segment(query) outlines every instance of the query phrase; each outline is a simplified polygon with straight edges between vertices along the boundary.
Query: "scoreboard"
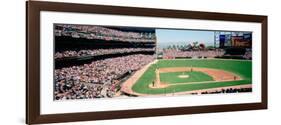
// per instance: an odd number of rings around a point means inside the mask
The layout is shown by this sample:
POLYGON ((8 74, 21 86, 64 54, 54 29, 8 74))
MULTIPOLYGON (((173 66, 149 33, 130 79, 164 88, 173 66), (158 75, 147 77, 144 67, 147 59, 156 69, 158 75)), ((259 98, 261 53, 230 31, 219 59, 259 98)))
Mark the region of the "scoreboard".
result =
POLYGON ((252 44, 252 33, 247 32, 247 33, 242 32, 242 34, 240 31, 238 35, 238 33, 226 34, 220 34, 219 37, 219 46, 220 48, 233 47, 234 47, 251 48, 252 44))

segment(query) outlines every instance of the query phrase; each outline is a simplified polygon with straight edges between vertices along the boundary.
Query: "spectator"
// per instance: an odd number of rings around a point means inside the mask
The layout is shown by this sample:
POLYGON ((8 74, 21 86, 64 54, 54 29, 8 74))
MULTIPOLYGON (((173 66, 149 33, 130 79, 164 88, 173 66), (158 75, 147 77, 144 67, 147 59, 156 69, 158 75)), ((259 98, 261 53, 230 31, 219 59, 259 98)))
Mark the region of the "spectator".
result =
POLYGON ((93 39, 97 39, 109 41, 111 40, 114 41, 133 42, 154 42, 156 41, 156 37, 154 32, 145 32, 141 33, 137 32, 127 32, 113 29, 105 27, 99 26, 94 26, 74 25, 68 25, 64 24, 66 25, 56 25, 55 30, 55 35, 58 36, 70 36, 74 38, 80 38, 93 39))
POLYGON ((99 49, 87 50, 71 51, 69 50, 61 52, 56 52, 55 55, 55 59, 60 58, 70 57, 91 56, 105 55, 110 54, 117 54, 117 53, 119 54, 135 52, 143 52, 141 51, 150 52, 148 51, 152 52, 155 51, 155 48, 116 48, 114 49, 99 49))
POLYGON ((135 55, 124 56, 122 57, 110 58, 102 60, 94 61, 89 64, 85 64, 81 66, 74 66, 65 68, 57 69, 55 71, 55 83, 54 98, 55 100, 78 99, 89 99, 105 97, 113 97, 116 92, 116 86, 120 85, 120 78, 124 78, 123 75, 129 75, 138 70, 149 63, 153 61, 154 59, 153 55, 147 55, 137 54, 135 55))

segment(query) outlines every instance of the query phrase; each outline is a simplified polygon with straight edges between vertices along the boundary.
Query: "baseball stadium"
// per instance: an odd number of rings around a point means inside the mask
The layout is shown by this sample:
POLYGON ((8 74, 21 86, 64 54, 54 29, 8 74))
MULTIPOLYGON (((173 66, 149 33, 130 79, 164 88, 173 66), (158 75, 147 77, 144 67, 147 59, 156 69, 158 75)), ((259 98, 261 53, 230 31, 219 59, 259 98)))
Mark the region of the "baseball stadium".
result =
POLYGON ((54 100, 90 99, 103 98, 132 97, 155 96, 192 95, 210 94, 237 93, 252 92, 252 32, 220 31, 205 31, 183 30, 130 27, 100 26, 91 25, 63 24, 54 24, 54 38, 55 48, 54 61, 55 65, 54 76, 54 100))

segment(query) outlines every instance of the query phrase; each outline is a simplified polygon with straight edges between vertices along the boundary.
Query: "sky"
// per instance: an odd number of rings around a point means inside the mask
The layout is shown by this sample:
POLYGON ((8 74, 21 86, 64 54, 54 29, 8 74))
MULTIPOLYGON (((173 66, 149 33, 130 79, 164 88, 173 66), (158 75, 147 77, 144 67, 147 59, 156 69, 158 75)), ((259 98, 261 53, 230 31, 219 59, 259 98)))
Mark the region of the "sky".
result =
POLYGON ((213 46, 214 42, 214 31, 209 31, 191 30, 181 30, 163 29, 156 29, 156 34, 158 47, 162 48, 171 45, 175 44, 176 45, 186 45, 192 42, 194 42, 198 41, 199 43, 203 43, 207 46, 213 46))

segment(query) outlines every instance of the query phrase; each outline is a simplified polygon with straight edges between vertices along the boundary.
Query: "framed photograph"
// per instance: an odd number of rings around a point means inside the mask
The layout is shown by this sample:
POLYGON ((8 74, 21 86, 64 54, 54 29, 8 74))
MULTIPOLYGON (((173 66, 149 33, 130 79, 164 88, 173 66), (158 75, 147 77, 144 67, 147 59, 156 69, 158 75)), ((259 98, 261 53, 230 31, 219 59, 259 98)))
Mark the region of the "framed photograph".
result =
POLYGON ((26 124, 32 124, 80 121, 140 117, 203 113, 248 110, 267 109, 267 16, 205 12, 126 7, 49 2, 27 1, 27 18, 26 81, 26 124))

